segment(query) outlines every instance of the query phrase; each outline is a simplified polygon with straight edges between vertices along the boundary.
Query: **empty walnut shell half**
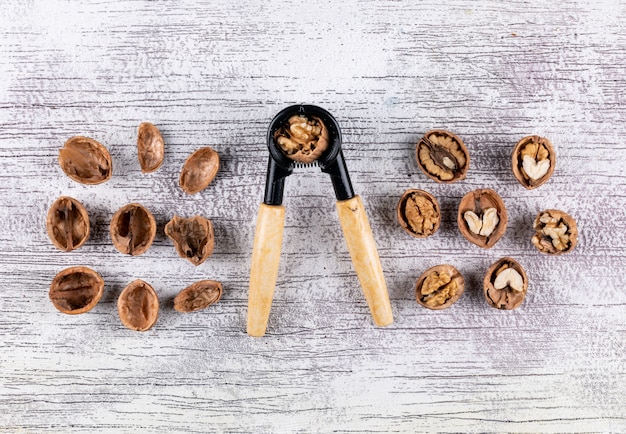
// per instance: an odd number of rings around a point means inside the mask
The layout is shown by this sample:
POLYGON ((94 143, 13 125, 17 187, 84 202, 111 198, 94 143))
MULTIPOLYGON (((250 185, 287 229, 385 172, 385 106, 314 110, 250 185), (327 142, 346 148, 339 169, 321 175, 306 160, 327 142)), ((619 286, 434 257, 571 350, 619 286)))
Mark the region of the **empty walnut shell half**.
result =
POLYGON ((435 233, 439 228, 441 220, 440 206, 436 198, 426 191, 414 189, 410 189, 405 191, 400 200, 397 207, 397 216, 399 224, 406 232, 415 237, 420 238, 425 238, 435 233))
POLYGON ((574 249, 577 243, 578 231, 576 221, 571 216, 564 212, 558 210, 550 209, 541 212, 537 215, 533 226, 536 232, 531 240, 534 246, 542 253, 553 255, 559 255, 569 252, 574 249))
POLYGON ((493 247, 496 243, 504 234, 506 230, 508 215, 503 201, 499 195, 494 191, 490 189, 477 189, 466 194, 461 201, 458 210, 457 221, 460 232, 470 242, 482 248, 487 249, 493 247))
POLYGON ((152 214, 143 206, 137 203, 131 203, 121 208, 113 215, 110 226, 110 233, 113 244, 117 250, 122 253, 135 256, 140 255, 147 251, 151 245, 156 234, 156 223, 152 214))
POLYGON ((141 279, 137 279, 124 288, 119 297, 118 302, 118 313, 121 321, 127 328, 137 331, 147 331, 154 325, 158 317, 159 307, 159 303, 157 295, 153 287, 141 279))
POLYGON ((423 172, 430 178, 441 183, 451 183, 465 178, 469 167, 470 161, 469 153, 463 141, 456 135, 450 132, 443 130, 436 129, 429 131, 421 138, 416 147, 416 157, 418 165, 423 172))
POLYGON ((465 289, 465 279, 457 269, 451 265, 444 264, 432 267, 425 271, 418 280, 416 286, 416 299, 419 304, 427 308, 435 310, 439 310, 447 308, 459 300, 465 289))
POLYGON ((49 297, 56 309, 65 314, 81 314, 89 311, 98 303, 104 291, 104 280, 98 273, 88 267, 80 266, 65 269, 56 275, 51 284, 49 291, 49 297))
POLYGON ((141 169, 143 173, 148 173, 156 171, 162 164, 164 160, 164 142, 161 134, 158 128, 150 122, 144 122, 139 125, 137 143, 138 157, 141 169))
POLYGON ((184 192, 190 194, 194 194, 199 192, 207 187, 215 177, 219 168, 219 154, 210 147, 205 147, 197 150, 189 156, 183 166, 179 179, 179 183, 184 192))
POLYGON ((91 185, 103 183, 111 178, 112 174, 112 160, 109 151, 101 144, 93 139, 81 136, 75 136, 66 141, 59 153, 59 164, 68 177, 80 183, 91 185))
POLYGON ((211 280, 202 280, 194 283, 180 292, 174 299, 174 310, 185 313, 192 312, 204 309, 220 300, 223 290, 222 284, 219 282, 211 280))
POLYGON ((179 256, 188 260, 193 264, 197 266, 204 262, 212 253, 214 248, 214 234, 211 220, 198 215, 191 218, 184 218, 175 216, 169 221, 165 227, 165 233, 173 242, 179 256))
POLYGON ((524 269, 518 262, 511 258, 506 257, 499 260, 488 269, 484 278, 483 285, 483 290, 485 298, 489 305, 498 309, 510 310, 519 307, 524 300, 527 292, 528 284, 528 278, 524 269))
POLYGON ((307 164, 316 161, 328 147, 329 135, 327 127, 322 120, 318 117, 310 115, 293 115, 282 126, 275 131, 274 135, 274 139, 280 148, 287 157, 293 160, 307 164))
POLYGON ((552 145, 548 139, 534 135, 522 138, 515 147, 512 154, 512 168, 515 178, 527 189, 533 189, 545 184, 554 172, 556 161, 556 154, 552 145))
POLYGON ((47 232, 50 239, 55 246, 62 251, 69 252, 82 246, 89 237, 90 231, 90 224, 87 212, 84 206, 74 198, 63 196, 57 199, 51 206, 48 212, 46 222, 47 232))

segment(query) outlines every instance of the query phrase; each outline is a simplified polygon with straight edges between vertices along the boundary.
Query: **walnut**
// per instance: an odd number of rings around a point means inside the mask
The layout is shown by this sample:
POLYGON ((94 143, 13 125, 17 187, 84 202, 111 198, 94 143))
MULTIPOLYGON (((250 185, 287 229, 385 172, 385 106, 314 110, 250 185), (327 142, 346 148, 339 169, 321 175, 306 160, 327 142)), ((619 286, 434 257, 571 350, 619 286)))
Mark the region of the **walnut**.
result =
POLYGON ((80 183, 90 185, 103 183, 111 178, 112 174, 112 160, 109 151, 101 144, 95 140, 90 138, 79 136, 75 136, 66 141, 64 145, 59 152, 59 164, 68 177, 80 183))
POLYGON ((470 163, 469 153, 464 143, 459 137, 452 133, 444 130, 432 130, 427 132, 417 144, 416 151, 417 163, 424 173, 430 178, 438 182, 449 183, 457 181, 465 178, 470 163))
POLYGON ((119 297, 118 302, 118 313, 121 321, 127 328, 137 331, 145 331, 150 329, 155 323, 158 317, 159 307, 159 303, 157 295, 153 287, 141 279, 137 279, 124 288, 119 297))
POLYGON ((556 155, 551 142, 547 139, 535 135, 522 138, 515 147, 512 154, 512 169, 515 177, 524 187, 530 190, 538 187, 544 184, 552 175, 555 169, 556 155))
POLYGON ((98 303, 104 291, 104 281, 98 273, 88 267, 78 266, 65 269, 56 275, 51 284, 49 292, 49 297, 56 309, 65 314, 81 314, 89 311, 98 303))
POLYGON ((455 303, 461 296, 465 288, 465 279, 457 269, 450 265, 445 264, 432 267, 425 271, 418 280, 416 286, 416 299, 419 304, 430 309, 437 310, 445 309, 455 303))
POLYGON ((161 134, 158 128, 150 122, 144 122, 139 125, 137 143, 138 157, 141 169, 143 173, 148 173, 156 171, 162 164, 164 160, 164 142, 161 134))
POLYGON ((438 230, 441 220, 440 206, 436 198, 427 192, 422 190, 411 189, 404 192, 398 204, 396 214, 401 227, 408 233, 413 236, 419 238, 424 238, 433 234, 438 230))
POLYGON ((174 243, 176 249, 179 256, 188 260, 193 264, 197 266, 204 262, 212 253, 214 248, 214 236, 212 224, 210 220, 198 215, 192 218, 184 218, 175 216, 169 221, 165 227, 165 233, 174 243))
POLYGON ((68 252, 78 248, 84 244, 89 237, 90 231, 90 224, 87 212, 84 206, 74 198, 63 196, 57 199, 51 206, 48 212, 46 222, 47 232, 50 239, 55 246, 59 249, 68 252))
POLYGON ((140 204, 136 203, 131 203, 121 208, 113 215, 110 226, 110 233, 113 244, 117 250, 122 253, 135 256, 140 255, 147 251, 151 245, 156 234, 156 223, 152 213, 140 204))
POLYGON ((540 212, 536 218, 533 225, 536 232, 531 241, 540 252, 553 255, 559 255, 570 251, 576 246, 578 233, 576 222, 571 216, 562 211, 550 209, 540 212))
POLYGON ((487 271, 483 281, 483 293, 489 305, 495 308, 509 310, 514 309, 520 306, 524 300, 527 292, 528 284, 528 279, 525 270, 518 262, 511 258, 505 257, 493 264, 487 271))
POLYGON ((185 313, 192 312, 204 309, 220 300, 223 290, 222 284, 219 282, 211 280, 202 280, 192 284, 177 295, 174 300, 174 310, 185 313))
POLYGON ((504 203, 499 195, 494 191, 490 189, 479 189, 470 192, 463 197, 459 206, 457 218, 457 223, 460 231, 467 240, 478 246, 486 249, 490 248, 505 234, 508 217, 504 203))
POLYGON ((208 146, 197 150, 189 156, 183 166, 179 179, 179 183, 183 191, 189 194, 195 194, 206 188, 215 177, 218 171, 220 162, 218 153, 208 146))
POLYGON ((288 158, 303 163, 311 163, 319 158, 328 146, 329 135, 327 127, 319 117, 303 115, 294 115, 289 118, 286 123, 279 128, 274 133, 274 139, 278 145, 288 158))

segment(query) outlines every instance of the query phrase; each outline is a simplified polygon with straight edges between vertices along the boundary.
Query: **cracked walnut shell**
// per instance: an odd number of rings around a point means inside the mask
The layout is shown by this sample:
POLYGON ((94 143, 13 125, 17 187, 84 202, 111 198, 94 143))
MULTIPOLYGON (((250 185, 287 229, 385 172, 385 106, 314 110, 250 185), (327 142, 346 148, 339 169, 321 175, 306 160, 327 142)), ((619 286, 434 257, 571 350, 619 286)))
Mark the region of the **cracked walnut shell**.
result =
POLYGON ((555 169, 556 155, 553 147, 551 143, 548 139, 535 135, 522 138, 515 147, 512 154, 512 170, 516 179, 527 189, 534 189, 544 184, 552 175, 555 169))
POLYGON ((88 267, 80 266, 68 268, 62 271, 55 276, 50 286, 49 293, 49 297, 56 309, 63 313, 72 315, 85 313, 92 309, 99 301, 104 291, 104 281, 98 273, 88 267))
POLYGON ((427 308, 435 310, 439 310, 447 308, 459 300, 465 289, 465 279, 457 269, 451 265, 444 264, 432 267, 425 271, 418 280, 416 286, 416 299, 419 304, 427 308))
POLYGON ((135 256, 140 255, 147 251, 151 245, 156 234, 156 223, 152 213, 140 204, 136 203, 131 203, 121 208, 113 215, 110 226, 110 233, 113 244, 117 250, 122 253, 135 256))
POLYGON ((307 164, 313 162, 319 158, 328 147, 329 135, 327 127, 319 117, 310 115, 293 115, 283 125, 274 132, 274 139, 285 155, 292 160, 307 164))
POLYGON ((553 255, 558 255, 566 253, 572 250, 577 243, 578 231, 576 221, 569 215, 562 211, 550 209, 541 212, 537 215, 533 226, 536 232, 531 240, 534 246, 542 253, 553 255))
POLYGON ((138 158, 142 172, 145 173, 155 172, 162 164, 164 160, 164 142, 161 134, 158 128, 150 122, 144 122, 139 125, 137 143, 138 158))
POLYGON ((404 192, 398 204, 396 212, 398 221, 400 225, 406 232, 415 237, 420 238, 425 238, 435 233, 439 228, 441 220, 440 206, 436 198, 426 191, 415 189, 409 189, 404 192))
POLYGON ((61 169, 65 172, 67 176, 79 183, 91 185, 103 183, 111 178, 112 174, 112 160, 109 151, 101 144, 93 139, 81 136, 75 136, 66 141, 63 147, 60 149, 58 158, 61 169))
POLYGON ((483 280, 483 292, 486 300, 490 306, 499 309, 510 310, 515 309, 523 303, 527 292, 528 284, 528 278, 524 269, 518 262, 508 256, 499 260, 488 269, 483 280))
POLYGON ((141 279, 137 279, 124 288, 118 299, 118 313, 121 321, 127 328, 137 331, 147 331, 154 325, 158 317, 159 307, 159 303, 157 295, 153 287, 141 279))
POLYGON ((62 251, 69 252, 82 246, 89 237, 90 231, 90 224, 87 212, 85 208, 80 202, 73 198, 66 196, 61 196, 51 206, 47 214, 46 225, 48 235, 53 244, 62 251))
POLYGON ((418 165, 423 172, 430 178, 441 183, 451 183, 465 178, 469 167, 470 161, 469 153, 463 141, 456 135, 448 131, 435 129, 429 131, 421 138, 416 147, 416 157, 418 165))
POLYGON ((183 191, 189 194, 195 194, 201 191, 207 187, 215 177, 218 171, 220 162, 218 153, 209 147, 204 147, 195 151, 188 157, 183 166, 179 179, 179 183, 183 191))
POLYGON ((223 292, 223 288, 221 283, 213 280, 202 280, 194 283, 180 292, 174 299, 174 308, 176 311, 185 313, 198 311, 204 309, 220 300, 223 292))
POLYGON ((504 203, 499 195, 494 191, 490 189, 477 189, 466 194, 462 199, 458 208, 457 223, 461 234, 470 242, 482 248, 488 249, 494 246, 499 239, 503 236, 506 230, 508 215, 504 203))
POLYGON ((212 254, 214 247, 214 238, 213 227, 211 221, 198 215, 192 218, 184 218, 175 216, 169 221, 165 227, 165 233, 173 242, 179 256, 188 260, 196 266, 201 264, 212 254))

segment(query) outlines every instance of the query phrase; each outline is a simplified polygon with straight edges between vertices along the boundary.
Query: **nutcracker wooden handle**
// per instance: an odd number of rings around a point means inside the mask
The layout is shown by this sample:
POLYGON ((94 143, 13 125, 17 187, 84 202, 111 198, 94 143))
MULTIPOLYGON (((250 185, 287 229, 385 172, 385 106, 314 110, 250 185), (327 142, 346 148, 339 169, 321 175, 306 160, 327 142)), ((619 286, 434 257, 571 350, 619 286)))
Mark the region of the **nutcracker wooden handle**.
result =
POLYGON ((278 273, 284 225, 285 209, 283 205, 268 205, 263 203, 260 207, 257 222, 254 240, 250 276, 248 309, 247 316, 247 333, 251 336, 259 337, 264 335, 266 330, 278 273))
POLYGON ((376 246, 368 219, 360 197, 357 195, 350 199, 337 202, 337 210, 350 255, 365 297, 371 311, 376 326, 387 326, 393 322, 393 316, 382 268, 376 246))

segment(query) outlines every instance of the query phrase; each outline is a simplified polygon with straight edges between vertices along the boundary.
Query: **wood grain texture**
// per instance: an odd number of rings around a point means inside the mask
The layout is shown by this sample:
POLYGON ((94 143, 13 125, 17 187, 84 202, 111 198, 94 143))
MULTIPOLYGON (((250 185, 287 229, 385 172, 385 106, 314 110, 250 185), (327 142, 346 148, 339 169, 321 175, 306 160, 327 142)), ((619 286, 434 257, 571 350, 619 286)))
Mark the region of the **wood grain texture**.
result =
POLYGON ((118 1, 6 0, 0 18, 0 425, 7 432, 217 432, 626 431, 626 144, 626 5, 617 1, 401 1, 285 2, 269 1, 118 1), (343 128, 344 152, 355 190, 363 199, 378 247, 394 311, 394 325, 383 329, 374 327, 343 240, 329 178, 314 169, 303 169, 286 180, 286 223, 279 275, 266 337, 256 340, 245 335, 248 276, 256 215, 263 193, 267 163, 266 128, 273 115, 289 103, 316 103, 332 112, 343 128), (498 190, 510 212, 509 230, 493 249, 486 251, 468 243, 454 226, 459 199, 473 188, 498 190), (432 127, 452 130, 466 142, 472 160, 466 181, 437 186, 417 169, 413 146, 432 127), (101 273, 106 283, 104 298, 90 313, 73 317, 57 313, 46 295, 51 278, 64 267, 86 265, 101 273), (72 135, 90 136, 107 146, 113 156, 113 179, 100 186, 81 186, 65 176, 56 163, 59 147, 72 135), (152 248, 140 257, 125 257, 113 249, 107 225, 115 209, 135 201, 151 209, 160 228, 152 248), (49 205, 60 195, 73 196, 86 206, 92 223, 92 237, 75 253, 58 252, 47 238, 44 221, 49 205), (480 284, 486 268, 502 256, 512 256, 526 268, 530 281, 527 299, 517 311, 503 312, 487 307, 480 284), (518 139, 533 133, 550 138, 557 151, 557 171, 545 186, 527 192, 510 173, 510 153, 518 139), (173 215, 204 215, 214 222, 216 245, 214 255, 197 268, 178 257, 162 228, 173 215), (532 220, 544 208, 563 209, 577 219, 581 237, 574 253, 556 258, 540 255, 530 244, 532 220), (422 308, 414 301, 414 284, 423 270, 440 263, 452 263, 467 277, 466 293, 451 309, 436 312, 422 308), (444 220, 438 233, 424 241, 409 237, 396 222, 395 205, 407 188, 425 188, 439 199, 444 220), (162 311, 154 328, 144 334, 130 331, 119 322, 115 306, 120 290, 137 277, 148 281, 161 297, 162 311), (194 197, 184 194, 177 185, 179 171, 189 153, 207 144, 220 153, 222 167, 212 185, 194 197), (173 311, 172 298, 190 283, 207 278, 224 282, 222 301, 202 312, 185 315, 173 311), (136 156, 136 127, 145 120, 159 126, 166 144, 164 165, 154 173, 142 175, 136 156))

